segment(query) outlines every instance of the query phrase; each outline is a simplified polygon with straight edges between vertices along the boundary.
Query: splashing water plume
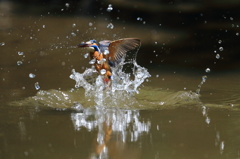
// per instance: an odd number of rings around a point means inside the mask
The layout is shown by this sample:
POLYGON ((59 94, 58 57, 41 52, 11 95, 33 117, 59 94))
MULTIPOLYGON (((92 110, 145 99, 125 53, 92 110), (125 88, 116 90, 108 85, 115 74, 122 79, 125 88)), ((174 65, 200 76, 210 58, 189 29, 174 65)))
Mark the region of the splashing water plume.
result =
POLYGON ((77 72, 73 68, 70 78, 76 81, 75 89, 81 87, 85 90, 85 96, 88 98, 94 98, 95 103, 99 106, 107 106, 116 107, 120 105, 128 106, 138 102, 131 97, 136 93, 139 94, 138 88, 145 80, 147 78, 151 76, 147 70, 147 69, 138 65, 135 58, 127 61, 126 62, 124 57, 122 61, 116 67, 112 68, 112 77, 113 77, 112 81, 111 88, 107 89, 106 84, 103 80, 103 75, 107 71, 103 69, 100 72, 100 76, 97 71, 93 68, 89 68, 85 70, 82 74, 77 72), (132 65, 132 69, 131 73, 125 73, 124 70, 126 65, 132 65))

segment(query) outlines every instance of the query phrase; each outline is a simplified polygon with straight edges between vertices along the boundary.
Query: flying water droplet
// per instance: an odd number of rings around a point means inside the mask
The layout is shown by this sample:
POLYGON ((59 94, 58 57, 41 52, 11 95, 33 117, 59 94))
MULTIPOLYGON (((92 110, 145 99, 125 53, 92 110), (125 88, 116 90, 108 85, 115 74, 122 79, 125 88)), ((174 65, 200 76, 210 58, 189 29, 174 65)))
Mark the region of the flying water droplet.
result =
POLYGON ((47 26, 44 25, 41 27, 45 28, 47 26))
POLYGON ((217 53, 216 58, 219 59, 220 57, 219 53, 218 55, 217 53))
POLYGON ((35 89, 38 90, 40 89, 39 83, 37 81, 35 84, 35 89))
POLYGON ((73 32, 70 34, 75 37, 77 35, 73 32))
POLYGON ((21 61, 17 61, 17 65, 22 65, 23 62, 21 61))
POLYGON ((221 141, 220 146, 220 153, 222 154, 224 150, 224 141, 221 141))
POLYGON ((111 23, 110 22, 107 26, 107 28, 113 29, 114 27, 115 26, 111 23))
POLYGON ((236 36, 239 36, 239 33, 236 33, 236 36))
POLYGON ((219 50, 222 51, 224 50, 223 47, 219 47, 219 50))
POLYGON ((36 75, 32 73, 30 73, 29 76, 29 78, 35 78, 36 75))
POLYGON ((72 27, 76 27, 76 24, 74 23, 73 22, 72 27))
POLYGON ((107 10, 109 12, 111 12, 113 9, 112 4, 109 4, 107 10))
POLYGON ((105 60, 107 59, 103 58, 99 61, 98 60, 99 64, 103 64, 103 63, 107 61, 105 60))
POLYGON ((142 21, 142 18, 141 17, 137 17, 138 22, 139 21, 142 21))
POLYGON ((69 3, 65 3, 65 5, 67 8, 71 5, 69 3))
POLYGON ((222 40, 219 40, 218 43, 221 44, 222 42, 222 40))
POLYGON ((211 72, 210 71, 210 69, 208 68, 204 71, 207 73, 211 72))
POLYGON ((89 21, 89 26, 92 26, 94 24, 90 22, 89 21))
POLYGON ((25 54, 23 53, 25 52, 18 52, 18 56, 19 54, 20 56, 25 54))
POLYGON ((90 60, 89 63, 90 64, 94 64, 96 61, 95 57, 94 59, 90 60))
POLYGON ((105 55, 109 54, 109 50, 104 50, 104 55, 105 55))
POLYGON ((89 53, 86 53, 84 56, 86 59, 89 55, 89 53))
POLYGON ((156 77, 157 78, 160 76, 157 74, 156 77))
POLYGON ((105 69, 101 69, 100 72, 102 75, 106 74, 106 70, 105 69))
POLYGON ((5 44, 5 42, 3 42, 1 43, 0 44, 2 46, 6 45, 5 44))
POLYGON ((208 124, 210 124, 211 121, 209 117, 206 117, 205 122, 208 124))
POLYGON ((202 77, 202 81, 205 82, 207 78, 207 76, 205 75, 203 76, 202 77))

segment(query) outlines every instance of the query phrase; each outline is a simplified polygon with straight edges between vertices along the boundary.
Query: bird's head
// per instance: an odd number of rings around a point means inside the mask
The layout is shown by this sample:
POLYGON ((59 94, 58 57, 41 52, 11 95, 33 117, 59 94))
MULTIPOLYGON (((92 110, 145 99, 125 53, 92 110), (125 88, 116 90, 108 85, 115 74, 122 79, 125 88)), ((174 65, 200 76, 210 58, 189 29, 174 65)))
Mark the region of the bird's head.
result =
POLYGON ((89 52, 96 51, 100 51, 96 40, 89 40, 91 41, 84 42, 77 45, 78 48, 86 47, 87 48, 91 51, 89 52))

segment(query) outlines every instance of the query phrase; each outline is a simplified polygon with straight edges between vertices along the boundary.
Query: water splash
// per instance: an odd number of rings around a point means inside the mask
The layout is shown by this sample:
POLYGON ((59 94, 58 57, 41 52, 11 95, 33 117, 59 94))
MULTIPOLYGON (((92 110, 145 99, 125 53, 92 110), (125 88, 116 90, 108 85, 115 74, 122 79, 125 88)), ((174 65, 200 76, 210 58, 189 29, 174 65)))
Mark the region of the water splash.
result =
MULTIPOLYGON (((134 56, 134 58, 127 61, 125 61, 125 57, 116 67, 112 68, 112 78, 113 76, 111 87, 110 89, 107 89, 107 84, 103 80, 103 76, 98 74, 95 68, 90 68, 86 69, 83 73, 78 73, 73 68, 70 78, 76 81, 75 88, 79 88, 80 87, 84 88, 85 92, 85 96, 88 98, 93 98, 95 102, 98 106, 107 106, 116 107, 120 105, 131 105, 137 102, 137 101, 130 97, 136 93, 139 94, 138 88, 145 80, 151 76, 147 70, 147 69, 138 65, 134 56), (131 66, 132 70, 128 73, 124 72, 127 66, 131 66)), ((101 74, 104 74, 106 70, 101 70, 101 74)))
POLYGON ((196 94, 200 94, 200 90, 202 85, 204 84, 202 83, 205 83, 207 79, 207 76, 205 74, 203 77, 202 75, 202 80, 200 84, 198 86, 197 91, 196 89, 196 94))

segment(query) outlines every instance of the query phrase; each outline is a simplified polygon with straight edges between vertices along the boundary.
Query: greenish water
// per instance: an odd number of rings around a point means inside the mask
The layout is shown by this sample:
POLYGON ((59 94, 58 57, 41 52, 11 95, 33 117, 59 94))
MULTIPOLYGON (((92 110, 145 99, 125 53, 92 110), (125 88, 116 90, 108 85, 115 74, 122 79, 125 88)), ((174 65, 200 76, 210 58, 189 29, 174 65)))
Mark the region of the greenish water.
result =
MULTIPOLYGON (((203 61, 199 68, 175 64, 171 65, 164 61, 159 63, 151 59, 152 47, 149 37, 142 34, 145 28, 132 25, 127 25, 127 29, 123 29, 126 25, 121 24, 115 25, 114 30, 107 29, 104 22, 98 24, 98 19, 61 17, 63 18, 35 16, 12 16, 4 17, 6 21, 1 30, 1 41, 5 43, 0 49, 1 53, 0 64, 0 83, 1 87, 0 98, 0 158, 6 159, 41 158, 50 159, 57 158, 78 159, 93 158, 99 155, 103 158, 133 158, 140 159, 151 158, 155 159, 162 158, 166 159, 175 158, 185 159, 200 158, 222 159, 239 158, 240 148, 239 123, 240 93, 239 70, 231 69, 222 71, 211 69, 210 73, 204 72, 207 67, 203 61), (139 37, 142 42, 138 58, 149 57, 147 65, 142 59, 138 59, 139 63, 149 70, 151 77, 140 86, 139 93, 131 96, 123 95, 127 98, 117 100, 117 104, 113 106, 96 105, 93 98, 85 97, 83 88, 74 89, 75 81, 69 78, 72 68, 81 73, 89 66, 88 61, 83 57, 87 50, 80 50, 72 47, 82 41, 92 39, 116 39, 124 37, 139 37), (208 77, 201 87, 199 96, 195 94, 204 74, 208 77), (88 29, 91 21, 98 29, 88 29), (34 84, 39 83, 40 89, 36 90, 34 84), (30 72, 34 74, 34 78, 29 77, 30 72), (18 65, 19 60, 22 64, 18 65), (72 26, 76 23, 76 27, 72 26)), ((186 37, 181 33, 159 31, 158 34, 165 37, 162 41, 171 39, 173 34, 178 40, 169 42, 169 46, 186 37)), ((114 98, 122 97, 118 93, 114 98)), ((196 57, 196 61, 200 59, 196 57)))

